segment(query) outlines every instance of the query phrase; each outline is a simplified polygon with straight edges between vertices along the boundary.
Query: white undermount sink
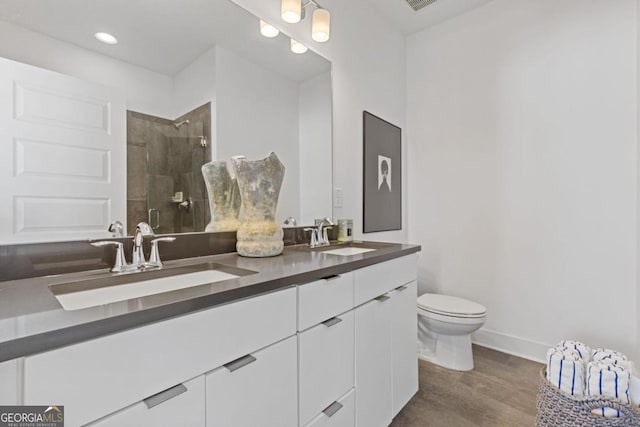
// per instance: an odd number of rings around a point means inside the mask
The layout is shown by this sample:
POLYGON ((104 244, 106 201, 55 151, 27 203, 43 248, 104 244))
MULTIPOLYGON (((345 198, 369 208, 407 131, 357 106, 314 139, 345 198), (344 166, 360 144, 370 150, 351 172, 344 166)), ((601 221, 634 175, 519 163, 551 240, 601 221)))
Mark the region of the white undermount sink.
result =
POLYGON ((346 247, 342 248, 323 251, 323 253, 332 255, 345 256, 350 256, 364 253, 376 250, 377 249, 366 248, 354 247, 346 247))
POLYGON ((243 275, 255 273, 238 269, 221 267, 215 264, 204 264, 199 268, 182 267, 163 271, 168 277, 161 277, 161 270, 83 281, 66 283, 50 286, 51 290, 64 309, 69 311, 81 309, 173 291, 235 278, 243 275))

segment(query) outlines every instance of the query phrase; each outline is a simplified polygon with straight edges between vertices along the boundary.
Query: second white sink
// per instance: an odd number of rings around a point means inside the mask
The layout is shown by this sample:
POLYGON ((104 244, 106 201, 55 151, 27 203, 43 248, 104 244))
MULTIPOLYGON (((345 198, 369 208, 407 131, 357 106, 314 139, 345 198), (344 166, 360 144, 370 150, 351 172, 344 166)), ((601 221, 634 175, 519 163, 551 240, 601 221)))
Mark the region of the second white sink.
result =
POLYGON ((323 253, 333 255, 346 256, 350 256, 364 253, 376 250, 370 248, 348 247, 344 248, 336 249, 331 250, 323 251, 323 253))

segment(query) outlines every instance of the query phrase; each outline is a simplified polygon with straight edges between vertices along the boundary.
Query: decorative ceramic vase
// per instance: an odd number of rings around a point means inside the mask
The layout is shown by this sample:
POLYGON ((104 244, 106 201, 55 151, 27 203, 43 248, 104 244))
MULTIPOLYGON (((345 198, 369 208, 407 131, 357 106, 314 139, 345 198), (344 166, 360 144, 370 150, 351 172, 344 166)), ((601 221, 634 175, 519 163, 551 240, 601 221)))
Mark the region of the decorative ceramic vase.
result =
POLYGON ((211 220, 204 231, 208 232, 229 231, 236 231, 240 225, 239 214, 242 200, 240 194, 236 178, 231 177, 228 170, 226 161, 222 160, 205 163, 201 168, 208 193, 209 204, 211 215, 211 220))
POLYGON ((233 157, 232 160, 242 200, 244 215, 243 220, 237 231, 237 251, 239 255, 250 257, 267 257, 281 254, 284 246, 282 227, 274 221, 279 195, 285 172, 285 167, 279 160, 275 153, 271 152, 265 159, 250 161, 241 156, 233 157))

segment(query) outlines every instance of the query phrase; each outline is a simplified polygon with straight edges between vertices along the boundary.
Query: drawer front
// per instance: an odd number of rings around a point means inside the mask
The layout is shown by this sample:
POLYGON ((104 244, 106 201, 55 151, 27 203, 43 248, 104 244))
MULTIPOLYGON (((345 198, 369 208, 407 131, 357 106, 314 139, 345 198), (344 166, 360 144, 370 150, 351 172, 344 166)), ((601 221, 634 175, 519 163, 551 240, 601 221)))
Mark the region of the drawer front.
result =
POLYGON ((350 272, 339 275, 330 277, 310 283, 298 286, 298 330, 302 331, 340 313, 345 312, 353 308, 353 273, 350 272))
POLYGON ((207 426, 214 427, 232 426, 237 427, 297 427, 297 335, 289 338, 223 367, 206 374, 206 410, 207 426))
POLYGON ((191 314, 25 358, 24 366, 25 382, 24 391, 25 403, 38 405, 44 402, 55 402, 64 406, 68 425, 79 425, 106 415, 210 370, 215 367, 296 333, 296 289, 291 288, 191 314))
POLYGON ((354 272, 354 304, 357 306, 393 289, 417 279, 417 272, 416 255, 414 254, 399 258, 359 269, 354 272))
POLYGON ((299 343, 300 425, 304 425, 320 413, 324 409, 354 386, 354 314, 352 310, 328 321, 299 334, 299 343))
POLYGON ((204 374, 192 380, 186 382, 108 416, 88 425, 92 427, 141 427, 174 426, 205 427, 205 397, 204 374))
POLYGON ((353 427, 355 424, 355 390, 351 389, 348 393, 330 405, 310 422, 304 427, 353 427))

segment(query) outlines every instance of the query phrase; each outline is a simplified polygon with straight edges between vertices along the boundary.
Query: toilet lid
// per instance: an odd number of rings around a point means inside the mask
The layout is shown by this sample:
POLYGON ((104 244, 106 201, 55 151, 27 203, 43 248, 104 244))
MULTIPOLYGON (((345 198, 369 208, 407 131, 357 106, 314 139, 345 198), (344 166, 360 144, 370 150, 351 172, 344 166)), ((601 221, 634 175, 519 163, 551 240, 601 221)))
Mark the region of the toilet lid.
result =
POLYGON ((433 313, 458 317, 480 317, 486 315, 486 308, 480 304, 461 298, 446 295, 426 293, 420 296, 417 302, 419 308, 433 313))

